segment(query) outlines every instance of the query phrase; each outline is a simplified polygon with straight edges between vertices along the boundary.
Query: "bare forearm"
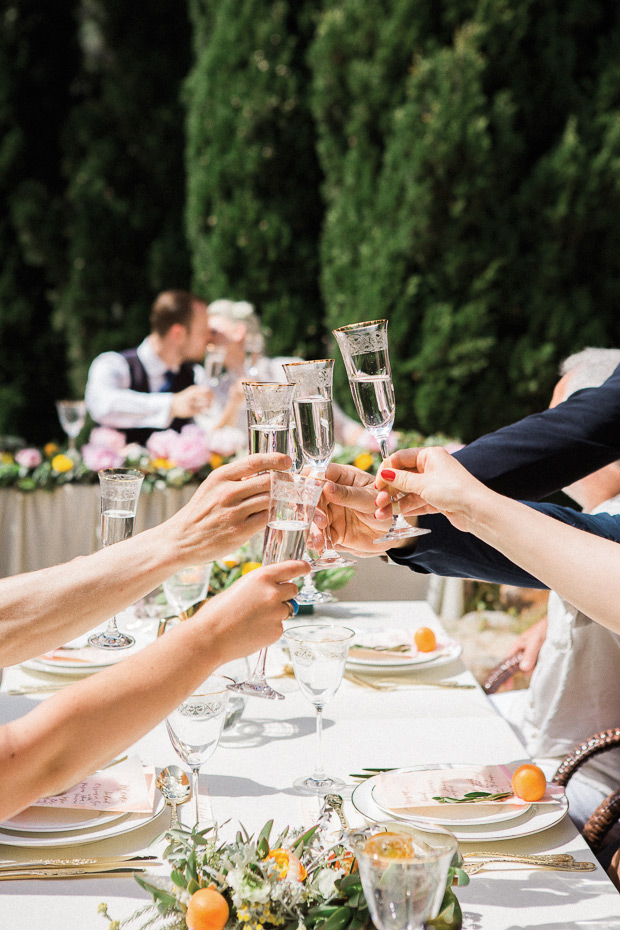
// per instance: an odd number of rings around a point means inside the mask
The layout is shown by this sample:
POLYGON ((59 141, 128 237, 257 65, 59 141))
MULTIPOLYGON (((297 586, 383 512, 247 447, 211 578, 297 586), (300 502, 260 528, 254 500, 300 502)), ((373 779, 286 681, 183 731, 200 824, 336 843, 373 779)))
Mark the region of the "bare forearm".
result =
POLYGON ((13 576, 0 581, 0 666, 7 666, 54 648, 92 628, 145 595, 176 570, 177 555, 159 527, 108 548, 61 565, 22 575, 13 576))

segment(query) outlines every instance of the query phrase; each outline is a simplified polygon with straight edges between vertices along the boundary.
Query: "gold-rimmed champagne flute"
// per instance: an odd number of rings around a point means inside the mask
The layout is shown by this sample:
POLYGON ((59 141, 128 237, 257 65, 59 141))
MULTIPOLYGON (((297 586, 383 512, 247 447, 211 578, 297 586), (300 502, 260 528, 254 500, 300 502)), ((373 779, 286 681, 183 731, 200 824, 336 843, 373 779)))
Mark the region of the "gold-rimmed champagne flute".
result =
MULTIPOLYGON (((325 484, 323 480, 300 474, 272 471, 270 475, 271 484, 268 522, 265 532, 262 565, 268 565, 302 557, 315 509, 325 484)), ((283 695, 271 687, 266 680, 265 671, 267 652, 266 647, 261 650, 255 667, 249 679, 231 685, 229 690, 251 696, 256 696, 268 699, 284 699, 283 695)))
POLYGON ((280 452, 287 454, 289 447, 289 430, 294 389, 294 385, 275 382, 258 382, 242 381, 245 398, 248 422, 248 441, 250 453, 280 452))
MULTIPOLYGON (((378 442, 384 464, 389 464, 388 439, 395 419, 395 400, 388 349, 387 320, 376 320, 347 325, 333 331, 344 361, 355 406, 362 423, 378 442)), ((411 526, 399 512, 397 500, 393 499, 393 516, 391 525, 384 535, 373 541, 378 543, 426 534, 429 530, 411 526)))
MULTIPOLYGON (((117 468, 98 471, 101 495, 100 499, 102 544, 104 548, 132 536, 140 491, 144 475, 135 469, 117 468)), ((133 645, 136 641, 133 637, 118 630, 115 616, 109 620, 104 631, 92 635, 87 639, 90 645, 105 649, 123 649, 133 645)))

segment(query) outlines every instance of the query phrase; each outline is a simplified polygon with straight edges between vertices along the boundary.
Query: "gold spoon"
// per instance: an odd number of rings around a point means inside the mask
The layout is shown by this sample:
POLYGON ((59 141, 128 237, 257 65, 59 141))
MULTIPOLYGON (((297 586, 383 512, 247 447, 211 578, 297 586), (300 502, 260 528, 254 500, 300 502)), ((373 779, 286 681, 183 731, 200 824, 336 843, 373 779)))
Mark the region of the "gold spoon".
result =
POLYGON ((164 797, 167 805, 171 807, 171 818, 170 827, 173 828, 179 826, 179 821, 177 811, 177 806, 188 801, 191 795, 191 786, 187 775, 183 769, 175 765, 171 765, 160 772, 156 781, 156 787, 160 790, 164 797))

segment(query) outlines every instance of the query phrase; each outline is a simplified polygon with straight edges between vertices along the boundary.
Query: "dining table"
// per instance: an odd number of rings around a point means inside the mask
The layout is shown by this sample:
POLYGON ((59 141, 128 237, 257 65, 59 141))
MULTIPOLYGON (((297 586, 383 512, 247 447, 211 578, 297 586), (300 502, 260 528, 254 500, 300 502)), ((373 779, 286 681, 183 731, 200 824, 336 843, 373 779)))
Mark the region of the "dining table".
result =
MULTIPOLYGON (((285 626, 328 623, 363 631, 433 629, 442 648, 438 659, 396 671, 348 663, 341 687, 324 709, 323 752, 327 772, 344 780, 343 811, 351 827, 371 823, 363 781, 355 776, 366 770, 441 765, 500 765, 527 760, 527 753, 512 727, 499 715, 461 659, 458 641, 450 639, 427 601, 342 601, 316 608, 312 616, 293 618, 285 626)), ((270 683, 285 695, 284 701, 249 698, 238 721, 224 732, 216 752, 200 771, 201 824, 218 823, 221 837, 232 839, 239 825, 256 834, 268 820, 274 819, 274 834, 283 827, 308 827, 315 823, 323 802, 319 795, 298 795, 292 782, 313 770, 316 738, 314 708, 298 689, 283 640, 269 649, 267 671, 270 683)), ((590 872, 555 871, 512 862, 496 862, 471 875, 469 886, 455 888, 462 909, 464 930, 568 930, 620 930, 620 896, 568 816, 544 817, 535 807, 524 827, 497 824, 486 840, 458 841, 465 862, 472 851, 514 855, 565 853, 595 866, 590 872)), ((123 920, 151 899, 131 876, 108 875, 0 881, 0 929, 7 930, 106 930, 110 923, 97 909, 105 901, 111 918, 123 920)), ((37 858, 106 856, 134 853, 161 855, 171 812, 165 807, 152 821, 134 830, 85 844, 48 848, 37 834, 35 848, 13 845, 5 833, 0 833, 0 864, 37 858)), ((52 693, 37 688, 65 687, 70 678, 32 666, 6 669, 0 695, 0 723, 19 717, 52 693)), ((161 768, 178 762, 163 722, 131 748, 144 764, 161 768)), ((157 621, 143 619, 142 642, 154 634, 157 621)), ((182 821, 191 826, 193 803, 178 808, 182 821)), ((167 875, 164 862, 153 869, 156 875, 167 875)))

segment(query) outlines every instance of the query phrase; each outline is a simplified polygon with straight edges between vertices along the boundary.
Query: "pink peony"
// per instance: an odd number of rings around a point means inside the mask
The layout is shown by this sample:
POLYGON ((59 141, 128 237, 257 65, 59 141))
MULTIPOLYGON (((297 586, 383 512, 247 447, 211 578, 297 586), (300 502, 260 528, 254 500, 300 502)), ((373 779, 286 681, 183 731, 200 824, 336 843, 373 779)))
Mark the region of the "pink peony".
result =
POLYGON ((210 451, 205 435, 199 428, 187 424, 177 436, 177 440, 172 450, 170 457, 179 467, 192 471, 197 471, 209 461, 210 451))
POLYGON ((91 432, 89 438, 89 445, 94 446, 107 448, 119 453, 123 450, 126 444, 126 438, 125 434, 113 429, 105 427, 95 427, 91 432))
POLYGON ((149 452, 153 458, 174 459, 173 450, 178 439, 179 435, 175 430, 170 430, 159 431, 152 434, 147 441, 146 445, 149 452))
POLYGON ((114 450, 114 449, 90 443, 82 447, 81 451, 84 464, 92 471, 98 471, 105 468, 113 468, 122 467, 124 460, 123 456, 114 450))
POLYGON ((41 464, 42 460, 41 452, 34 448, 25 448, 15 453, 15 460, 19 466, 30 468, 36 468, 41 464))

